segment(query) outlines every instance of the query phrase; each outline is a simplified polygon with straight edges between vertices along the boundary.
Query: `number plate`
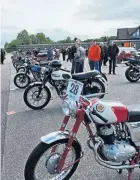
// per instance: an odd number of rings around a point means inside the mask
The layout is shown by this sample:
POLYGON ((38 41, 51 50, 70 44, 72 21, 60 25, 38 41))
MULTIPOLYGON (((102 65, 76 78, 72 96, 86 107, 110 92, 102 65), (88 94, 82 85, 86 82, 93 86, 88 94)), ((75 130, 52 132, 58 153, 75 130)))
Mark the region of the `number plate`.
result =
POLYGON ((77 101, 78 102, 80 98, 81 93, 83 89, 83 83, 80 82, 72 79, 70 79, 68 84, 67 91, 66 93, 69 101, 73 101, 76 102, 77 101))

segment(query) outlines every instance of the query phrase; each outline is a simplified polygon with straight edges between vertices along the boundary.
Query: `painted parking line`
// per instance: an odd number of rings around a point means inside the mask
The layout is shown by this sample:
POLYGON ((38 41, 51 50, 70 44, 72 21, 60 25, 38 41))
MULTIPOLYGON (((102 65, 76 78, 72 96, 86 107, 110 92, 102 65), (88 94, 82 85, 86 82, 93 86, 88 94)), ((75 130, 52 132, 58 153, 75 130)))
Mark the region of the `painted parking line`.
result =
POLYGON ((6 112, 7 116, 8 116, 12 115, 16 113, 15 111, 8 111, 10 112, 6 112))

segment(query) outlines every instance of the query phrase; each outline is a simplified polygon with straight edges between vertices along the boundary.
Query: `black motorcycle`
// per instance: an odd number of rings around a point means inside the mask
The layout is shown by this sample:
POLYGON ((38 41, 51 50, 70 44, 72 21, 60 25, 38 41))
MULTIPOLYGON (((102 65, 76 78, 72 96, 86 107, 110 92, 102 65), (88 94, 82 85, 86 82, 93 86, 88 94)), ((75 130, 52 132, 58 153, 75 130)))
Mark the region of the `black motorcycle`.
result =
MULTIPOLYGON (((25 104, 30 108, 37 110, 43 108, 48 104, 50 100, 52 95, 51 90, 47 84, 45 83, 49 82, 55 89, 58 95, 62 100, 65 95, 66 95, 66 91, 68 83, 68 80, 72 78, 73 79, 82 82, 84 85, 82 94, 83 92, 84 96, 86 94, 101 93, 105 93, 106 88, 105 87, 105 83, 107 82, 107 78, 104 74, 100 74, 100 72, 95 70, 85 73, 79 73, 72 75, 71 75, 70 71, 61 68, 61 63, 57 60, 53 60, 47 68, 46 72, 45 73, 44 78, 42 82, 36 82, 32 83, 26 88, 23 96, 25 104)), ((103 96, 100 98, 103 98, 104 94, 103 96)))
POLYGON ((124 63, 128 66, 130 66, 126 69, 125 74, 125 76, 128 81, 133 82, 137 82, 140 78, 140 60, 134 59, 129 59, 128 62, 124 63))

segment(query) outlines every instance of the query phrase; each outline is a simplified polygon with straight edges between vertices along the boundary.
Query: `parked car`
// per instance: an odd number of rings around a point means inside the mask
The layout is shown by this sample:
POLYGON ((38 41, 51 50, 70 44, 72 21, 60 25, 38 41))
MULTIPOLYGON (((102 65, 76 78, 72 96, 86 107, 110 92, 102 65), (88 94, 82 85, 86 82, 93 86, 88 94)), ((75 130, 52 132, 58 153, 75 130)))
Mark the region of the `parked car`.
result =
POLYGON ((40 51, 36 57, 37 59, 37 61, 47 60, 48 58, 47 51, 46 50, 44 51, 40 51))
POLYGON ((117 63, 121 63, 121 62, 129 60, 127 59, 129 58, 135 58, 136 54, 137 54, 137 50, 135 48, 131 47, 119 47, 119 53, 117 57, 117 63))

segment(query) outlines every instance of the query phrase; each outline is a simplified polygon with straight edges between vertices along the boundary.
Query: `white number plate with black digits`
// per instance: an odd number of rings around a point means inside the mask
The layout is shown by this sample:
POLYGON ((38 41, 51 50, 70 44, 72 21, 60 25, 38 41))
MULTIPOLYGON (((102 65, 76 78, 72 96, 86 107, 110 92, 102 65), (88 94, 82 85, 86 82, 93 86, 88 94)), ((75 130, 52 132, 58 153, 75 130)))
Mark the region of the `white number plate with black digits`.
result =
POLYGON ((83 83, 80 82, 72 79, 70 79, 68 84, 67 91, 66 93, 69 101, 73 101, 76 102, 77 101, 78 102, 80 98, 81 93, 83 89, 83 83))

